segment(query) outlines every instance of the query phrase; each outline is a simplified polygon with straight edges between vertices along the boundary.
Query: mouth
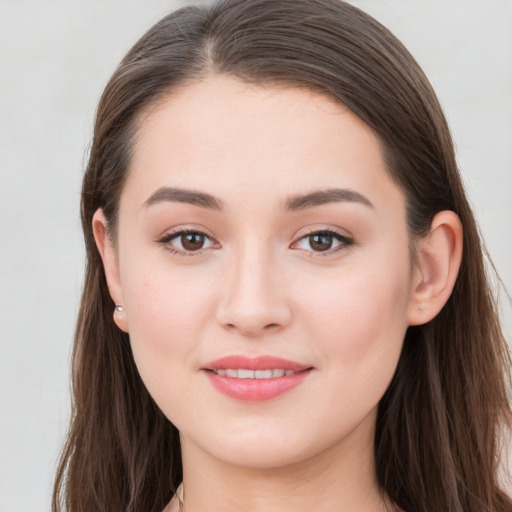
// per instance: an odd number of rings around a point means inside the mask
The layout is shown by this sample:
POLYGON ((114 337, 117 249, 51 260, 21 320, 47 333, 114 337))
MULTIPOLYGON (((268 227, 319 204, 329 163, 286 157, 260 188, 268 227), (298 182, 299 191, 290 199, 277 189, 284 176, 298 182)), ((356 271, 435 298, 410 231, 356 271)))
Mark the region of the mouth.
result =
POLYGON ((240 379, 263 379, 280 378, 286 376, 292 375, 297 372, 292 371, 294 370, 276 369, 257 370, 253 370, 247 369, 240 368, 236 369, 223 369, 211 370, 216 374, 225 377, 240 379))
POLYGON ((221 393, 237 400, 253 402, 257 401, 270 400, 294 388, 303 382, 306 377, 313 371, 313 367, 288 360, 271 356, 262 356, 255 358, 248 358, 244 356, 229 356, 209 363, 202 368, 205 372, 214 388, 221 393))

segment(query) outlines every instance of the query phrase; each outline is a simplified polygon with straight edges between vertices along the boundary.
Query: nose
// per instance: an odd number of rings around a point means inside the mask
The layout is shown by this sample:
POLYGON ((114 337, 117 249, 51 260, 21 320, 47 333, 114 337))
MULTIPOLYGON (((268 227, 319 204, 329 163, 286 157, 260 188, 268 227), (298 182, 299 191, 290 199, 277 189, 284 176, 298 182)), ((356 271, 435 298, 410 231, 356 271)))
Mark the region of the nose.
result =
POLYGON ((267 333, 280 331, 289 324, 292 315, 288 300, 284 276, 271 254, 253 252, 236 258, 234 263, 226 270, 222 291, 217 310, 217 322, 227 330, 234 331, 248 337, 260 337, 267 333))

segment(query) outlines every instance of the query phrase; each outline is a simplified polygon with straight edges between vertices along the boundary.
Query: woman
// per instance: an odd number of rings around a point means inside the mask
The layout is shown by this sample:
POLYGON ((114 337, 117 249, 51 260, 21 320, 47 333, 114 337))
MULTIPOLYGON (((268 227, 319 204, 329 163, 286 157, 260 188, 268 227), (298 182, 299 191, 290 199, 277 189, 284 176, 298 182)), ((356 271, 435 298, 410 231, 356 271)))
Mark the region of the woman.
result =
POLYGON ((498 485, 501 434, 511 423, 507 392, 508 353, 486 276, 478 232, 460 180, 447 124, 430 84, 406 49, 380 24, 352 6, 336 0, 226 0, 207 7, 186 7, 161 20, 132 48, 108 83, 99 105, 89 163, 83 184, 82 215, 89 261, 73 357, 74 406, 72 424, 57 477, 52 510, 89 511, 236 510, 323 511, 512 511, 512 503, 498 485))

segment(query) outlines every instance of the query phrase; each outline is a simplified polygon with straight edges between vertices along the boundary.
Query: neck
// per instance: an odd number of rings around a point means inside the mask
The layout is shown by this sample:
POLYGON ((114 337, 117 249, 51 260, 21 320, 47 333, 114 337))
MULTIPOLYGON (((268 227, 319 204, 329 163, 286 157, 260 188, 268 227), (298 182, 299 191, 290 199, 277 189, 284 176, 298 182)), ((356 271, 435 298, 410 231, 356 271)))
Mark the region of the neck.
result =
POLYGON ((376 478, 373 448, 374 416, 366 418, 365 425, 359 425, 352 434, 327 450, 305 460, 284 466, 267 468, 250 468, 229 464, 212 457, 182 435, 182 448, 184 475, 184 512, 205 512, 211 510, 260 512, 330 512, 334 510, 341 512, 373 512, 388 510, 385 498, 379 490, 376 478))

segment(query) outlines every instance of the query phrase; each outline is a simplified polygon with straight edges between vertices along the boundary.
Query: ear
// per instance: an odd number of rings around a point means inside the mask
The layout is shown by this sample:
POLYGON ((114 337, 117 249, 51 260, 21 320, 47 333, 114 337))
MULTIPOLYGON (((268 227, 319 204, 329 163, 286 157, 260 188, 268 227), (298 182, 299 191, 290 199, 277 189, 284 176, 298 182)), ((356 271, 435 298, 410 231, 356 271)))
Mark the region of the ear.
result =
POLYGON ((92 222, 93 232, 96 244, 102 260, 108 287, 110 295, 116 306, 122 306, 122 310, 114 309, 113 314, 114 320, 117 326, 125 332, 128 332, 128 327, 127 314, 124 308, 124 302, 120 278, 118 260, 116 250, 108 236, 107 221, 101 208, 94 213, 92 222))
POLYGON ((463 236, 462 225, 458 216, 453 211, 441 211, 434 217, 429 234, 419 239, 416 250, 416 262, 413 274, 412 285, 407 317, 409 325, 419 325, 427 323, 439 313, 450 297, 459 271, 462 255, 463 236))

